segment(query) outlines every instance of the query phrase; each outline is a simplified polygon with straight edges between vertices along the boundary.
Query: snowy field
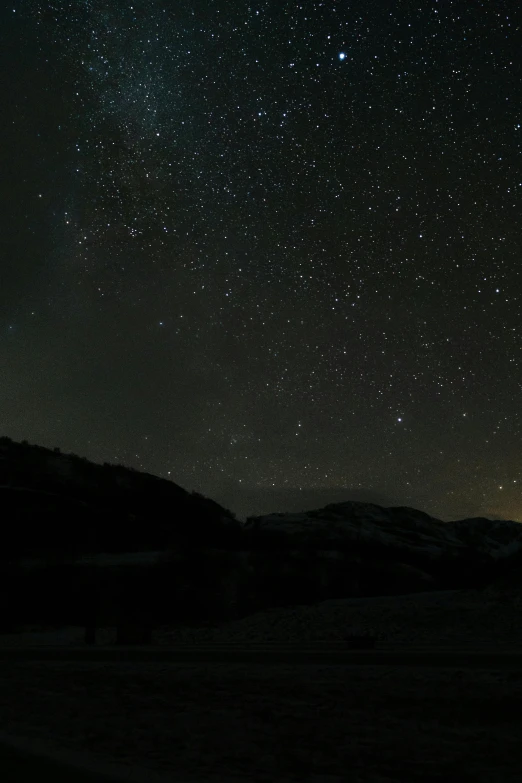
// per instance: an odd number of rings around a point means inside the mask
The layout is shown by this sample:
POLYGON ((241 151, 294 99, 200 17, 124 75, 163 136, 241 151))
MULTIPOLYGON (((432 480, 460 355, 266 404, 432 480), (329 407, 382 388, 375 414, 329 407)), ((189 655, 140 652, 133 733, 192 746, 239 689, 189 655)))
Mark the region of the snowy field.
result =
MULTIPOLYGON (((0 669, 0 725, 11 733, 71 753, 87 753, 95 760, 151 770, 177 783, 242 783, 249 781, 316 783, 441 783, 450 779, 465 783, 519 783, 522 760, 522 671, 493 671, 381 666, 344 667, 271 665, 90 662, 2 662, 0 669)), ((245 642, 334 642, 348 632, 376 632, 384 636, 383 645, 450 648, 513 647, 522 644, 521 597, 515 592, 503 595, 490 591, 453 591, 381 598, 336 600, 305 607, 292 607, 261 613, 215 629, 162 628, 155 631, 154 644, 245 642)), ((0 636, 0 646, 83 644, 83 628, 74 627, 0 636)), ((98 644, 114 645, 115 628, 99 629, 98 644)))
POLYGON ((383 640, 380 646, 459 647, 485 647, 500 645, 510 647, 522 645, 522 597, 514 594, 507 599, 492 593, 467 590, 424 593, 387 597, 331 600, 309 606, 287 607, 256 614, 218 628, 196 629, 159 629, 156 634, 156 643, 203 642, 291 642, 336 641, 351 633, 375 633, 383 640))
MULTIPOLYGON (((522 593, 512 592, 508 595, 500 595, 491 590, 482 592, 463 590, 423 593, 389 597, 331 600, 308 606, 287 607, 256 614, 216 628, 173 628, 166 626, 153 630, 153 645, 169 645, 203 643, 243 643, 337 641, 350 633, 377 633, 381 639, 380 647, 407 646, 421 647, 486 648, 500 646, 512 648, 522 646, 522 593)), ((26 629, 24 633, 0 635, 0 646, 82 645, 84 629, 79 626, 59 629, 26 629)), ((97 634, 97 645, 111 645, 115 643, 116 628, 100 628, 97 634)))
POLYGON ((50 748, 89 754, 93 761, 117 763, 129 768, 135 766, 183 783, 238 783, 248 781, 316 783, 441 783, 452 779, 464 783, 519 783, 522 748, 520 741, 522 726, 522 672, 375 667, 208 665, 34 662, 3 663, 0 672, 0 724, 13 734, 44 743, 50 748))

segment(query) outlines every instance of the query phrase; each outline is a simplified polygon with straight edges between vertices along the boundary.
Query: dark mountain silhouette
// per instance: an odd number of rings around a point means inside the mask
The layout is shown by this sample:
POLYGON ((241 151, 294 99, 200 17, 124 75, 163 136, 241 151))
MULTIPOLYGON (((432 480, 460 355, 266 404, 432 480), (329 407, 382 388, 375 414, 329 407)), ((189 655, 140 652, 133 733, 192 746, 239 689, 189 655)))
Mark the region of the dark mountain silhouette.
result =
POLYGON ((160 550, 205 539, 210 547, 223 543, 231 531, 240 527, 233 514, 215 502, 197 493, 191 493, 172 482, 119 465, 93 463, 78 456, 2 437, 0 441, 0 504, 3 522, 1 555, 2 559, 54 552, 69 555, 105 552, 160 550))
POLYGON ((385 507, 356 501, 337 503, 302 513, 278 513, 248 518, 245 524, 236 520, 233 513, 210 499, 184 489, 170 481, 118 465, 92 463, 86 459, 3 437, 0 441, 0 500, 2 512, 0 559, 0 629, 23 621, 77 624, 94 615, 97 623, 113 623, 122 617, 147 619, 151 623, 215 624, 273 607, 310 603, 337 598, 387 595, 466 588, 483 589, 502 577, 508 584, 521 583, 522 524, 482 518, 445 522, 408 507, 385 507))
POLYGON ((254 531, 259 538, 286 540, 311 544, 320 542, 323 548, 355 549, 353 542, 357 540, 359 549, 377 548, 418 554, 432 560, 445 556, 469 556, 473 553, 497 559, 522 549, 522 524, 514 521, 477 518, 445 522, 416 509, 405 507, 385 508, 376 504, 352 501, 326 505, 320 509, 295 513, 277 513, 248 518, 245 527, 247 531, 254 531))

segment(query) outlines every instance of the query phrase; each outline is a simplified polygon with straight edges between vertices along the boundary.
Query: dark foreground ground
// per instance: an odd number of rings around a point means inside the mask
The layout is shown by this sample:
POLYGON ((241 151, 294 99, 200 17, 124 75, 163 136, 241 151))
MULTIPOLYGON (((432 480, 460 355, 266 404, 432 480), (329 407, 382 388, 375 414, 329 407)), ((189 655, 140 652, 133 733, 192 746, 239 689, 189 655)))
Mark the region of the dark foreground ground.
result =
POLYGON ((38 781, 42 783, 171 783, 172 777, 158 775, 146 769, 100 762, 87 754, 64 750, 54 750, 41 741, 25 741, 17 737, 9 738, 5 732, 0 732, 0 780, 4 783, 26 783, 26 781, 38 781))
POLYGON ((43 783, 85 783, 109 783, 108 779, 95 774, 86 772, 59 764, 55 761, 10 747, 0 742, 0 778, 3 783, 26 783, 27 780, 43 783))
POLYGON ((141 647, 130 646, 36 647, 22 647, 0 648, 0 662, 16 661, 97 662, 194 664, 234 664, 312 666, 387 666, 448 667, 490 669, 512 669, 522 671, 522 649, 455 650, 436 648, 387 648, 371 650, 353 650, 342 644, 319 644, 298 645, 271 644, 241 645, 237 644, 181 645, 174 649, 147 646, 141 647))
MULTIPOLYGON (((148 769, 174 783, 416 783, 520 783, 522 764, 522 664, 514 665, 514 656, 497 654, 495 667, 389 664, 335 665, 313 662, 295 667, 292 663, 212 662, 210 656, 204 661, 46 660, 3 660, 0 664, 0 725, 17 735, 37 739, 51 747, 87 753, 93 758, 148 769)), ((0 780, 49 780, 66 783, 66 773, 0 749, 0 780)), ((75 774, 68 779, 80 783, 105 778, 75 774)))

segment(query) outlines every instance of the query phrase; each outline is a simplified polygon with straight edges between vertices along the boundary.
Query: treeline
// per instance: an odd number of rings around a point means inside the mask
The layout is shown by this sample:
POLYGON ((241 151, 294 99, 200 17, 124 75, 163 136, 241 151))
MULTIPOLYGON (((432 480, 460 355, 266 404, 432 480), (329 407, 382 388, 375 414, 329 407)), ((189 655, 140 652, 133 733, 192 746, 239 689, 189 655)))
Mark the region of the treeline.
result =
POLYGON ((0 614, 4 630, 23 623, 84 625, 95 614, 97 625, 112 626, 126 620, 154 625, 193 625, 218 624, 274 607, 313 603, 334 598, 402 594, 430 590, 486 587, 498 576, 498 565, 485 561, 482 566, 462 560, 443 558, 430 573, 418 565, 376 556, 354 557, 354 553, 316 550, 254 549, 243 551, 187 547, 166 552, 158 563, 152 565, 103 566, 51 562, 43 567, 28 569, 14 563, 4 567, 0 576, 0 614))

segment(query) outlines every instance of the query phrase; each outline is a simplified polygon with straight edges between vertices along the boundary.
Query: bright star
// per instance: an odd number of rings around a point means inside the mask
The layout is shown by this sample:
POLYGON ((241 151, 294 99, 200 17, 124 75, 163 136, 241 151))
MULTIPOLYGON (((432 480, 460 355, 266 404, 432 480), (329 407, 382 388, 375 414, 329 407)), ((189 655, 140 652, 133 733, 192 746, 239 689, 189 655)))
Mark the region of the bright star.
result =
POLYGON ((344 60, 346 58, 346 54, 344 52, 340 52, 342 53, 339 53, 339 58, 340 60, 344 60))

